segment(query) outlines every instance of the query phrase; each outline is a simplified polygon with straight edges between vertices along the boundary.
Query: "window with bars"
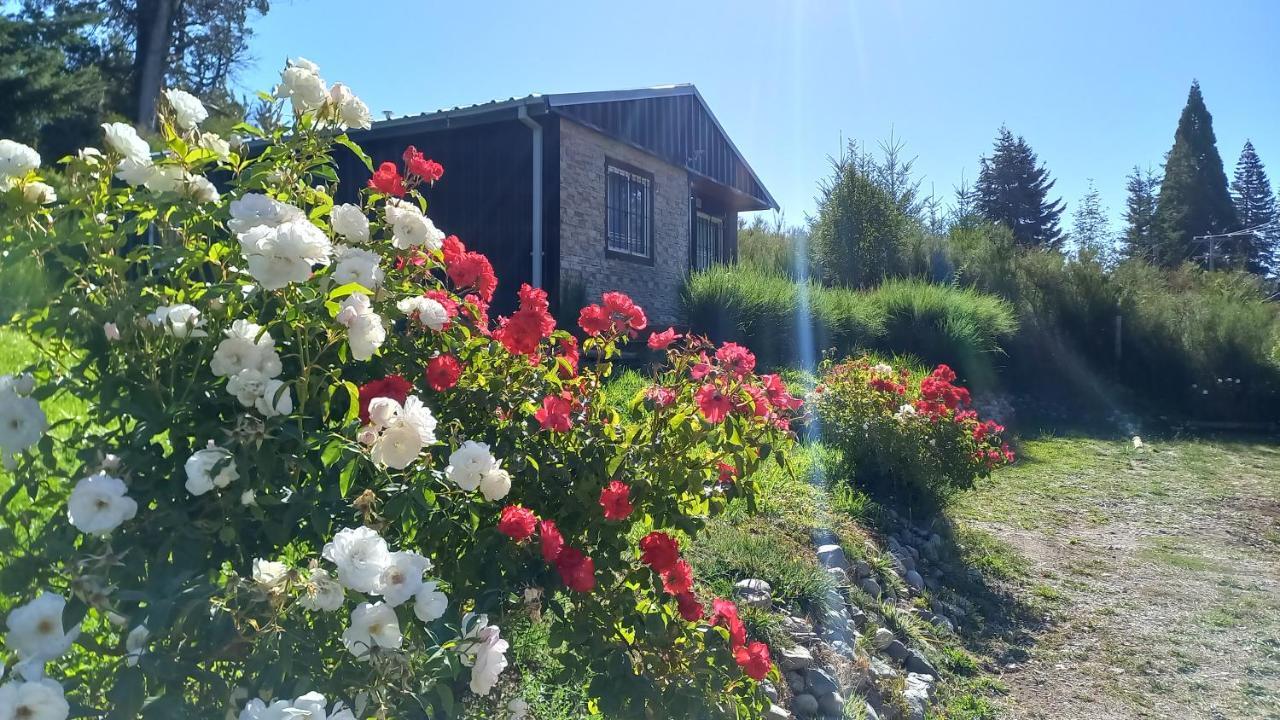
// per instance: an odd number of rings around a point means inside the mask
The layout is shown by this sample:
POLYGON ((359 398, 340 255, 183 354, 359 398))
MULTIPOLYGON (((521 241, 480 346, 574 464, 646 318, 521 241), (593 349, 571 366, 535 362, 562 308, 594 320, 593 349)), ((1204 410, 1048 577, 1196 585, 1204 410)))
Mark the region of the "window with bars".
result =
POLYGON ((722 218, 699 211, 696 216, 696 227, 693 258, 693 270, 704 270, 721 261, 723 256, 723 222, 722 218))
POLYGON ((652 177, 628 167, 610 164, 607 167, 607 248, 610 252, 642 259, 652 259, 652 177))

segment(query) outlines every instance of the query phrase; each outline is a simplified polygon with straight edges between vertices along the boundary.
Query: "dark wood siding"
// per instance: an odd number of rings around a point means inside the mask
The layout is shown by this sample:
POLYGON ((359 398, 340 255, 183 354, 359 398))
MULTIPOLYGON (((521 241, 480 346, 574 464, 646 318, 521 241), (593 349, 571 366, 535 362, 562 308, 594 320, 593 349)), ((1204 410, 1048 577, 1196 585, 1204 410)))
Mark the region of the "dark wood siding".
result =
MULTIPOLYGON (((384 161, 399 161, 405 147, 411 144, 446 168, 442 180, 423 192, 428 200, 428 215, 443 232, 456 235, 471 249, 484 253, 492 263, 500 283, 491 314, 509 314, 514 308, 517 288, 531 280, 532 172, 531 130, 515 120, 450 129, 362 139, 358 133, 351 134, 377 164, 384 161)), ((366 184, 370 174, 358 160, 347 151, 339 152, 340 202, 353 202, 356 190, 366 184)), ((544 164, 544 179, 558 183, 558 153, 544 164), (554 168, 555 177, 545 178, 547 166, 554 168)), ((558 267, 558 252, 554 246, 546 249, 543 267, 558 267)), ((558 207, 543 212, 547 225, 554 225, 559 216, 558 207)), ((558 193, 544 193, 544 198, 552 198, 558 204, 558 193)))

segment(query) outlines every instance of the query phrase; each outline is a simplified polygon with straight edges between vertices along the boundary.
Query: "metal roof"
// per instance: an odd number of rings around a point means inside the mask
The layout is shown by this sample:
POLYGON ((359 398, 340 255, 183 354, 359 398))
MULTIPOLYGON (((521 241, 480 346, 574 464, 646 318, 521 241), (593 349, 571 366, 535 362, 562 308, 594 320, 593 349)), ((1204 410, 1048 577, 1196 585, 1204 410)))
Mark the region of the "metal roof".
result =
MULTIPOLYGON (((568 111, 577 106, 691 96, 705 113, 763 196, 755 199, 777 210, 778 204, 726 132, 697 89, 693 84, 674 84, 623 90, 528 95, 388 119, 374 122, 370 129, 358 135, 371 138, 476 125, 515 119, 522 108, 529 116, 537 117, 562 108, 568 111)), ((686 161, 683 166, 744 196, 749 194, 725 181, 700 172, 686 161)), ((622 138, 618 138, 652 154, 662 157, 656 150, 622 138)), ((605 128, 594 126, 598 130, 616 136, 605 128)), ((570 119, 583 122, 569 111, 570 119)))

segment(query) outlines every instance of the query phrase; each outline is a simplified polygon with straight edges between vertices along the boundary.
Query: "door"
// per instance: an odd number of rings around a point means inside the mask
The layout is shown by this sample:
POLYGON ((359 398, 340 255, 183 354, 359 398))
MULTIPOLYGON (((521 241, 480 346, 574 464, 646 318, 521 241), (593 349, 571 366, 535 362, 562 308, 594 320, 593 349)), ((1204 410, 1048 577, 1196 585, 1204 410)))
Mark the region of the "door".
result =
POLYGON ((694 271, 704 270, 723 261, 723 218, 719 216, 697 210, 696 215, 694 244, 692 258, 692 267, 694 271))

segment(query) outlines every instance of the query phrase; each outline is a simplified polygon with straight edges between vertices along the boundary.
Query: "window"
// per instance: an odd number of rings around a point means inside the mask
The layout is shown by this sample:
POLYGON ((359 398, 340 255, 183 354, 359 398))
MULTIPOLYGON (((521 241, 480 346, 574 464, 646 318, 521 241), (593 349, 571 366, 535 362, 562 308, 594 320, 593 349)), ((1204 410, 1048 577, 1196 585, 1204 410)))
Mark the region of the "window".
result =
POLYGON ((693 270, 704 270, 721 261, 723 256, 723 223, 722 218, 699 211, 696 215, 696 227, 693 258, 693 270))
POLYGON ((607 249, 610 253, 636 259, 652 259, 652 176, 630 167, 610 163, 607 167, 607 249))

